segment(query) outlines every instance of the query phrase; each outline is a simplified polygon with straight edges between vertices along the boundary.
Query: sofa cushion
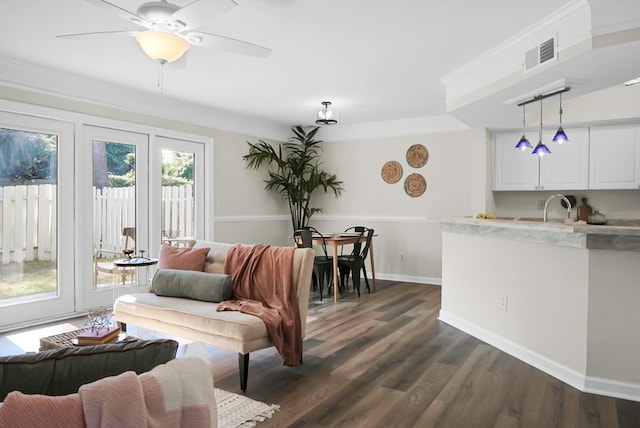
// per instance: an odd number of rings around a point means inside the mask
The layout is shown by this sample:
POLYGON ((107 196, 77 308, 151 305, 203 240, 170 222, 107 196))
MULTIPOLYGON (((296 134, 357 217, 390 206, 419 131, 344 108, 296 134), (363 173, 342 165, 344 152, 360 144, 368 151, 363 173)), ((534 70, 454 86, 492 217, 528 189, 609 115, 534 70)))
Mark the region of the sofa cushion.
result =
POLYGON ((182 297, 210 302, 220 302, 232 298, 233 285, 231 279, 228 275, 191 271, 170 269, 158 270, 153 278, 152 285, 152 289, 155 294, 159 296, 176 297, 182 297))
POLYGON ((235 245, 233 244, 216 242, 214 241, 209 241, 197 240, 192 243, 193 248, 209 248, 209 252, 205 261, 204 270, 205 272, 216 273, 224 273, 224 264, 228 251, 235 245))
POLYGON ((64 395, 76 392, 81 385, 109 376, 117 375, 126 371, 134 371, 139 374, 149 371, 156 366, 174 359, 178 348, 178 343, 173 340, 157 340, 142 340, 131 342, 55 349, 37 353, 30 353, 0 357, 0 402, 4 399, 9 392, 16 390, 28 394, 64 395))
POLYGON ((173 269, 199 271, 203 272, 205 260, 209 252, 209 248, 174 247, 168 244, 163 244, 160 252, 158 264, 158 269, 173 269))

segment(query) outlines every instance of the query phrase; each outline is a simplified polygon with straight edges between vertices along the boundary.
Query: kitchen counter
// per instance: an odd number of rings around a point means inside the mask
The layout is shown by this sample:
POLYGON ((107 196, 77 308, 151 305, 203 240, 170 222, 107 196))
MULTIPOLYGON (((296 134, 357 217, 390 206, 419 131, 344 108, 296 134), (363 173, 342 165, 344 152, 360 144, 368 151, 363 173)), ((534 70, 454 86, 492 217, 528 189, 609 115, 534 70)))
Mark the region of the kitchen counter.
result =
POLYGON ((606 225, 593 225, 575 222, 565 223, 559 219, 552 219, 545 223, 541 219, 515 218, 480 219, 466 217, 462 218, 449 218, 441 219, 442 230, 459 233, 542 244, 575 248, 612 250, 619 251, 640 251, 640 220, 609 220, 606 225))
POLYGON ((442 219, 442 298, 439 319, 484 341, 583 391, 640 401, 640 372, 637 367, 640 356, 640 342, 637 332, 640 321, 640 312, 637 307, 640 300, 640 226, 633 220, 609 221, 608 225, 564 224, 560 219, 545 223, 531 219, 477 219, 468 217, 442 219))

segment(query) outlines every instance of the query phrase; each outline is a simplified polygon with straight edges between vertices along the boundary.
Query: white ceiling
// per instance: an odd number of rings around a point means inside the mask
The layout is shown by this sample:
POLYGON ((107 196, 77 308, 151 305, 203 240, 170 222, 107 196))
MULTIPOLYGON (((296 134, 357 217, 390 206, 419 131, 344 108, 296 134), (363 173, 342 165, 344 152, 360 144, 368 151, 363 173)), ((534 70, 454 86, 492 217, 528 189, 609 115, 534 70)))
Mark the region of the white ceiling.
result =
MULTIPOLYGON (((83 0, 2 0, 0 18, 0 56, 71 73, 172 100, 179 100, 239 115, 259 118, 278 126, 311 125, 314 112, 324 100, 332 101, 340 114, 340 126, 359 126, 373 122, 436 118, 446 114, 446 90, 440 79, 566 5, 573 0, 456 0, 452 1, 430 0, 237 0, 238 7, 214 20, 199 30, 252 42, 273 49, 272 54, 264 60, 194 46, 186 55, 186 63, 167 64, 164 69, 162 95, 157 85, 158 66, 142 53, 133 38, 88 37, 84 39, 58 39, 56 35, 97 31, 141 29, 116 15, 83 0)), ((110 0, 115 4, 134 13, 143 0, 110 0)), ((184 6, 193 0, 171 0, 175 5, 184 6)))

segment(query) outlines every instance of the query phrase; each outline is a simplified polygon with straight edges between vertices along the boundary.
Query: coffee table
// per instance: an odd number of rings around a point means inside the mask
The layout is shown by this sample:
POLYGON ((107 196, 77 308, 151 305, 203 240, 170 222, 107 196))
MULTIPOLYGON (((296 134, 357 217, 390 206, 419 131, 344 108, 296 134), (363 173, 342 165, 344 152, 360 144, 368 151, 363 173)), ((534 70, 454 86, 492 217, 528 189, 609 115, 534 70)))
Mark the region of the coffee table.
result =
MULTIPOLYGON (((40 341, 40 351, 70 347, 84 346, 86 345, 78 345, 76 340, 79 333, 89 330, 92 327, 86 327, 67 332, 41 338, 40 341)), ((115 343, 136 341, 140 339, 133 336, 129 336, 126 332, 121 332, 118 336, 108 343, 115 343)))

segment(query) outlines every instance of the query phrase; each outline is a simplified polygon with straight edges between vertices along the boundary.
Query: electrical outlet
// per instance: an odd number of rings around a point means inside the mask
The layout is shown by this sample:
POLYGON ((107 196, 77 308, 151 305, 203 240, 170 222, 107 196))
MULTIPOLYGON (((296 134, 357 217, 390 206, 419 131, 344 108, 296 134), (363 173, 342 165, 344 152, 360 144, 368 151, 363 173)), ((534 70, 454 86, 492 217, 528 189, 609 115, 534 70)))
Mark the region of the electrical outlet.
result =
POLYGON ((544 210, 545 202, 547 201, 543 200, 538 200, 537 207, 538 210, 544 210))
POLYGON ((404 262, 404 253, 400 253, 400 262, 404 262))
POLYGON ((499 305, 502 310, 506 312, 508 308, 508 296, 505 294, 504 294, 500 296, 499 305))

